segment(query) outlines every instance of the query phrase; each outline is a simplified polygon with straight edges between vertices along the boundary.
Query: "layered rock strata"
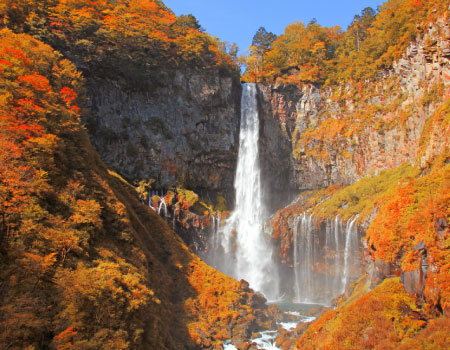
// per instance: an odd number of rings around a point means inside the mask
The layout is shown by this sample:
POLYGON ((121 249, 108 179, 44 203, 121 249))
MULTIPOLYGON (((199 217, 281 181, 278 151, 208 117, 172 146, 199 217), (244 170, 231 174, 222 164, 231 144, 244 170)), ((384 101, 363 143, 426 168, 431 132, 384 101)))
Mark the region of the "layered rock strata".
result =
MULTIPOLYGON (((442 21, 436 24, 430 24, 427 31, 420 40, 411 44, 403 56, 390 71, 381 74, 378 81, 330 88, 319 89, 311 85, 288 85, 279 80, 271 86, 260 84, 263 118, 278 126, 276 141, 280 147, 274 152, 269 144, 265 153, 266 165, 266 170, 273 173, 275 178, 300 190, 309 190, 327 187, 334 184, 349 185, 361 178, 381 170, 396 167, 406 162, 424 166, 442 151, 449 143, 448 139, 437 126, 432 128, 430 140, 424 144, 421 138, 426 122, 436 111, 443 99, 450 97, 450 28, 446 22, 442 21), (285 156, 284 149, 292 149, 291 157, 285 156), (279 173, 288 174, 288 180, 279 173)), ((272 130, 266 138, 274 139, 272 130)))

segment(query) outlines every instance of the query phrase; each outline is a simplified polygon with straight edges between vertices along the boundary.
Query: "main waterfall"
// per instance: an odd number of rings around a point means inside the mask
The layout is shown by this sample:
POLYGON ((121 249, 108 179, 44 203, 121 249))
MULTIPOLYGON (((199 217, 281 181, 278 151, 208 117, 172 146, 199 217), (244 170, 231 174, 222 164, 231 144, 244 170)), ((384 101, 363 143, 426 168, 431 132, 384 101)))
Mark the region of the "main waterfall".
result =
POLYGON ((343 292, 347 286, 361 274, 361 244, 356 223, 357 216, 343 222, 339 216, 333 219, 321 220, 312 213, 299 213, 287 219, 283 229, 292 231, 292 240, 286 251, 292 253, 290 257, 272 258, 272 232, 266 222, 268 218, 263 203, 259 149, 260 126, 258 112, 256 84, 244 84, 241 105, 241 118, 238 161, 235 181, 236 201, 235 208, 227 220, 221 222, 214 217, 207 253, 204 257, 207 262, 224 273, 237 279, 246 279, 252 288, 261 292, 270 300, 279 300, 283 294, 283 302, 329 304, 331 300, 343 292))
POLYGON ((261 292, 269 299, 275 299, 278 295, 278 273, 272 259, 272 248, 269 237, 264 237, 263 230, 263 224, 266 218, 261 193, 261 172, 259 162, 259 152, 258 148, 259 136, 259 119, 257 105, 257 88, 255 84, 244 84, 241 105, 241 115, 239 149, 237 169, 235 180, 236 202, 235 208, 230 217, 226 220, 219 233, 220 245, 214 244, 208 260, 218 269, 235 278, 247 280, 252 288, 261 292))

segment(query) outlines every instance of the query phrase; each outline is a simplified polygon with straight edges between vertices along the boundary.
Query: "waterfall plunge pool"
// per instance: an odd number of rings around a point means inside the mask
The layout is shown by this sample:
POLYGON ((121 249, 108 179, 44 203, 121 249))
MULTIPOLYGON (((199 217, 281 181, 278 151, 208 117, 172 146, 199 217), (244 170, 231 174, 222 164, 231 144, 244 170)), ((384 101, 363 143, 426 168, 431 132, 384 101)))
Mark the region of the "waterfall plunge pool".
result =
MULTIPOLYGON (((316 315, 322 311, 326 306, 321 304, 305 303, 296 303, 283 301, 281 302, 273 302, 286 314, 295 317, 295 320, 283 322, 277 322, 278 328, 260 332, 253 338, 250 340, 256 345, 256 349, 261 350, 282 350, 276 344, 277 337, 280 335, 280 330, 282 329, 288 332, 296 331, 295 330, 299 324, 312 322, 316 319, 316 315)), ((238 350, 229 340, 224 343, 224 350, 238 350)))

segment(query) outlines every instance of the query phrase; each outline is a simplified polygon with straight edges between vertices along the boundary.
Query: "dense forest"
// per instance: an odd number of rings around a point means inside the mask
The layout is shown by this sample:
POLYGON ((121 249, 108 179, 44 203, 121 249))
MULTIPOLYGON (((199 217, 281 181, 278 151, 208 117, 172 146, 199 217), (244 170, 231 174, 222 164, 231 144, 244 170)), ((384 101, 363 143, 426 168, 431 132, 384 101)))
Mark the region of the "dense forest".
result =
POLYGON ((409 44, 419 35, 425 31, 428 23, 435 21, 447 11, 448 5, 447 1, 431 0, 413 0, 407 1, 393 0, 386 2, 377 9, 365 8, 360 14, 356 15, 348 28, 344 31, 339 27, 323 27, 314 20, 307 24, 296 22, 287 26, 284 33, 277 37, 263 28, 254 37, 253 44, 249 49, 248 65, 243 79, 250 81, 272 81, 277 78, 284 79, 291 83, 301 82, 319 85, 330 85, 376 78, 381 71, 389 69, 394 61, 399 59, 409 44), (289 74, 290 69, 298 69, 298 74, 289 74))
MULTIPOLYGON (((412 43, 420 43, 431 64, 445 65, 450 55, 449 3, 443 0, 388 0, 377 9, 365 8, 346 29, 322 26, 316 21, 290 23, 279 37, 260 27, 246 56, 238 56, 238 48, 207 34, 193 15, 177 16, 159 0, 0 0, 0 349, 81 349, 223 349, 229 339, 240 349, 257 349, 250 340, 255 333, 275 327, 282 317, 281 311, 243 281, 239 282, 209 266, 193 253, 199 246, 208 252, 208 236, 218 217, 227 218, 233 206, 233 195, 223 193, 218 176, 209 175, 212 189, 202 188, 204 196, 194 193, 181 165, 169 161, 173 155, 158 158, 173 180, 163 197, 173 209, 173 224, 161 218, 147 202, 162 200, 152 192, 168 187, 158 176, 123 178, 118 164, 112 172, 90 144, 100 132, 93 121, 102 102, 95 101, 93 87, 108 83, 151 104, 151 96, 160 96, 168 84, 185 80, 177 72, 198 76, 186 85, 200 98, 178 96, 190 114, 196 103, 209 110, 220 104, 214 91, 222 89, 242 71, 241 82, 257 82, 260 90, 272 89, 270 124, 280 118, 280 132, 288 141, 289 161, 300 176, 328 177, 322 184, 300 189, 296 204, 277 209, 270 221, 278 259, 288 266, 294 242, 292 220, 299 213, 308 210, 324 222, 335 217, 348 221, 353 217, 364 232, 366 274, 353 284, 314 322, 283 333, 276 345, 283 349, 448 349, 450 338, 450 138, 450 71, 446 67, 437 79, 429 69, 414 86, 395 70, 412 43), (293 91, 317 91, 324 96, 313 116, 301 122, 299 109, 294 113, 285 112, 298 101, 275 106, 282 98, 273 96, 284 88, 293 91), (213 86, 197 83, 216 73, 219 77, 213 86), (331 166, 344 173, 337 181, 332 177, 331 166), (448 45, 444 49, 436 43, 440 40, 448 45), (419 272, 426 265, 426 277, 419 272)), ((190 136, 188 147, 201 148, 195 137, 209 121, 201 120, 192 127, 177 124, 177 135, 172 125, 151 124, 161 144, 190 136)), ((150 153, 150 141, 139 134, 139 146, 128 147, 127 155, 150 153)), ((236 165, 220 153, 219 164, 226 170, 236 165)), ((232 126, 216 139, 232 139, 232 126)), ((200 157, 209 165, 208 150, 199 150, 200 157)), ((104 148, 113 148, 114 133, 104 148)), ((226 92, 230 99, 242 92, 226 92)), ((116 132, 126 135, 129 125, 116 132)), ((225 123, 224 118, 216 118, 213 123, 225 123)), ((237 149, 226 145, 228 153, 237 149)))

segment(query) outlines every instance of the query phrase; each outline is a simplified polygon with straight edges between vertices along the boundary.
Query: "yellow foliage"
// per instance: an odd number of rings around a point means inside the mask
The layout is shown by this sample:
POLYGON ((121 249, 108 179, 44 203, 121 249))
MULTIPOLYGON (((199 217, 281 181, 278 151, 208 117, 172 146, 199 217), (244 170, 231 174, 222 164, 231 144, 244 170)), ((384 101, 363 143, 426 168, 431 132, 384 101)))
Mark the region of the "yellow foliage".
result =
POLYGON ((352 349, 356 350, 367 349, 396 349, 401 342, 418 334, 425 323, 419 316, 414 300, 404 292, 403 287, 398 278, 386 280, 372 291, 358 298, 349 304, 328 312, 317 321, 310 326, 297 342, 297 348, 302 350, 343 349, 352 349))

